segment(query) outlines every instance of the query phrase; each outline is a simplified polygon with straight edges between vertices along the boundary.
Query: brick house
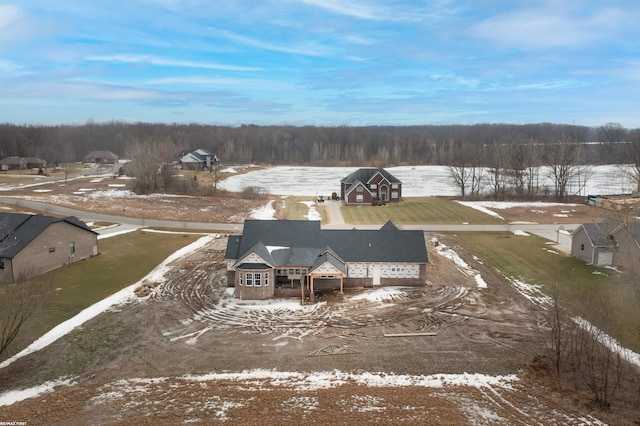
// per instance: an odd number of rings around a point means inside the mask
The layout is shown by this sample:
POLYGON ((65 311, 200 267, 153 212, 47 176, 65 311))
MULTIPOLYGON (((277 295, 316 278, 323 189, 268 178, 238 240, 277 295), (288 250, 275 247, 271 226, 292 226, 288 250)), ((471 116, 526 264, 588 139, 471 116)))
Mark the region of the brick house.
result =
POLYGON ((16 282, 98 254, 97 233, 90 229, 85 223, 74 217, 60 218, 41 215, 6 213, 0 213, 0 282, 16 282))
POLYGON ((402 182, 385 170, 381 168, 361 168, 341 180, 341 184, 340 195, 345 204, 372 204, 392 202, 399 202, 402 198, 402 182))
POLYGON ((268 299, 276 297, 300 297, 307 294, 313 301, 314 291, 342 291, 347 288, 402 285, 407 286, 425 285, 428 258, 423 230, 400 230, 390 221, 378 230, 333 230, 321 229, 319 221, 261 220, 246 220, 242 235, 229 235, 227 245, 226 254, 228 286, 235 287, 235 297, 242 299, 268 299))

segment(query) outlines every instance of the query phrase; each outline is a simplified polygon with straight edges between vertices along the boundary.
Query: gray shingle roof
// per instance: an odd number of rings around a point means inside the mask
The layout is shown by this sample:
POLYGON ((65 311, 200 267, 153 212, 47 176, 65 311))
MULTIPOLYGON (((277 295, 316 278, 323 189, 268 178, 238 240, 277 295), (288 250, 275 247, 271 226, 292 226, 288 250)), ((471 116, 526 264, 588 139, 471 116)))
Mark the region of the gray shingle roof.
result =
POLYGON ((0 213, 0 256, 4 258, 12 258, 16 255, 23 249, 35 238, 49 226, 54 223, 65 222, 88 231, 94 233, 86 224, 75 217, 59 218, 49 216, 11 213, 0 213))
POLYGON ((601 223, 587 223, 581 225, 588 237, 594 247, 606 247, 611 245, 611 241, 609 239, 609 235, 617 228, 621 225, 621 222, 617 220, 609 218, 605 218, 601 223))
POLYGON ((385 177, 390 183, 400 183, 402 182, 384 169, 380 168, 362 168, 357 170, 341 180, 341 183, 352 184, 356 182, 360 182, 367 183, 378 173, 385 177))
POLYGON ((259 241, 265 246, 282 247, 270 253, 277 265, 313 266, 318 258, 329 249, 330 253, 345 262, 411 262, 422 263, 428 261, 423 232, 419 230, 399 230, 395 225, 387 223, 381 230, 321 230, 319 221, 298 221, 246 220, 242 236, 229 236, 225 259, 240 259, 250 252, 259 241))

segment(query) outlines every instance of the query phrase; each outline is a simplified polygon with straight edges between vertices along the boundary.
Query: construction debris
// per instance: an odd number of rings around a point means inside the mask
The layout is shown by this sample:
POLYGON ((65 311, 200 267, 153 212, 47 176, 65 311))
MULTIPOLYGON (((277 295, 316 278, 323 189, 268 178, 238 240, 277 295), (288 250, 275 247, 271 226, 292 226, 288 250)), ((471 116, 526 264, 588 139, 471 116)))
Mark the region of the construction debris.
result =
POLYGON ((356 354, 361 352, 344 346, 328 345, 307 355, 308 357, 316 356, 335 355, 352 354, 356 354))
POLYGON ((405 337, 424 336, 437 336, 437 333, 433 332, 420 332, 418 333, 386 333, 385 332, 384 337, 405 337))

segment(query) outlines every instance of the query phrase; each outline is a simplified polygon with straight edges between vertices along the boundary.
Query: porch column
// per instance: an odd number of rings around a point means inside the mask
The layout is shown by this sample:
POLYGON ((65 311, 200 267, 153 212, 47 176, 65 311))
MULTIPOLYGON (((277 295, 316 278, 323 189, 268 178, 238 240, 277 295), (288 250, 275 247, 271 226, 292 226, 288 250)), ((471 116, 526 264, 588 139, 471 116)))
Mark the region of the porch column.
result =
POLYGON ((340 294, 344 294, 343 287, 343 274, 341 274, 340 277, 340 294))
POLYGON ((314 292, 313 288, 314 276, 312 275, 310 275, 310 301, 313 302, 314 302, 314 292))

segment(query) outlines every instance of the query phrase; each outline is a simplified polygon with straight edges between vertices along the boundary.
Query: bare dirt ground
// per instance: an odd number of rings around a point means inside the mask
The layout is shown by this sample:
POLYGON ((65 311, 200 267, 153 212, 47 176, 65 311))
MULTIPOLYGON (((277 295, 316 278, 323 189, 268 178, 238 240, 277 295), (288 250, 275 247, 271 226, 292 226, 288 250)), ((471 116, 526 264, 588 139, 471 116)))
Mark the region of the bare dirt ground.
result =
POLYGON ((132 180, 109 177, 91 177, 71 179, 65 184, 60 181, 49 181, 43 180, 41 185, 14 189, 1 194, 7 196, 18 197, 55 204, 84 211, 130 217, 168 220, 218 223, 225 222, 241 223, 250 216, 251 210, 265 205, 269 200, 260 197, 246 199, 234 194, 226 194, 221 191, 214 196, 200 196, 156 194, 140 196, 125 191, 132 189, 132 180))
MULTIPOLYGON (((235 424, 482 424, 632 424, 640 418, 639 408, 616 411, 616 415, 591 410, 586 396, 562 387, 549 376, 546 363, 533 360, 544 351, 545 312, 515 290, 505 278, 460 246, 453 247, 488 285, 481 289, 472 275, 436 253, 433 238, 441 245, 454 245, 445 236, 428 234, 430 286, 381 290, 353 290, 341 295, 333 293, 323 296, 317 304, 301 306, 298 300, 265 303, 236 301, 227 287, 224 258, 226 238, 223 234, 207 246, 172 264, 165 281, 148 297, 102 314, 53 344, 0 370, 0 391, 32 387, 51 380, 70 379, 74 385, 60 385, 52 392, 0 408, 0 421, 25 421, 30 425, 230 423, 235 424), (384 334, 411 334, 430 332, 430 336, 388 337, 384 334)), ((225 221, 267 202, 230 200, 227 207, 205 210, 213 201, 201 197, 175 202, 174 197, 128 199, 124 207, 109 197, 93 199, 88 194, 114 182, 86 180, 52 192, 33 192, 44 187, 23 189, 23 195, 38 199, 56 199, 70 206, 116 214, 118 208, 134 216, 143 211, 158 218, 175 219, 188 201, 189 221, 225 221)), ((553 221, 553 211, 544 214, 523 209, 499 213, 508 220, 545 223, 541 216, 553 221)), ((574 224, 594 210, 579 208, 569 217, 574 224)))
POLYGON ((479 289, 475 280, 446 258, 435 254, 432 235, 428 235, 431 264, 429 271, 431 286, 382 290, 359 290, 324 296, 319 303, 302 307, 297 300, 264 303, 236 301, 227 289, 223 259, 226 239, 223 235, 204 248, 174 263, 165 283, 148 297, 104 314, 51 345, 0 370, 0 382, 5 389, 27 387, 63 377, 72 378, 74 386, 58 386, 55 392, 0 408, 0 421, 26 421, 30 425, 227 423, 234 424, 351 424, 375 422, 385 424, 595 424, 607 414, 592 412, 577 393, 559 387, 530 365, 535 356, 543 351, 541 329, 545 318, 540 308, 516 292, 507 281, 461 247, 454 247, 489 285, 479 289), (384 337, 388 334, 430 332, 433 336, 384 337), (467 381, 459 385, 451 374, 466 374, 467 381), (382 381, 391 374, 405 378, 389 384, 382 381), (429 377, 438 385, 424 385, 417 377, 429 377), (486 379, 498 376, 494 384, 486 379))

